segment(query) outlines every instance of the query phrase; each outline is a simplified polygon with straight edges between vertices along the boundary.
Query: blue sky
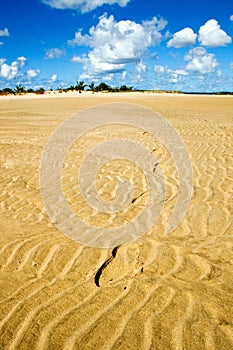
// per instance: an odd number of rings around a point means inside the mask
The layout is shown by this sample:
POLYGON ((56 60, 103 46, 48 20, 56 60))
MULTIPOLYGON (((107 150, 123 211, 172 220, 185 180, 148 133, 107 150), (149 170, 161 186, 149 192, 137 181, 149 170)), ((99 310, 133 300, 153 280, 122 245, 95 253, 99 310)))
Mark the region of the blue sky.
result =
POLYGON ((198 0, 192 1, 174 0, 58 0, 8 0, 1 3, 0 22, 0 88, 11 87, 21 84, 28 88, 33 87, 55 88, 73 85, 79 80, 97 84, 103 81, 113 86, 127 85, 143 89, 170 89, 188 91, 233 91, 233 3, 228 0, 198 0))

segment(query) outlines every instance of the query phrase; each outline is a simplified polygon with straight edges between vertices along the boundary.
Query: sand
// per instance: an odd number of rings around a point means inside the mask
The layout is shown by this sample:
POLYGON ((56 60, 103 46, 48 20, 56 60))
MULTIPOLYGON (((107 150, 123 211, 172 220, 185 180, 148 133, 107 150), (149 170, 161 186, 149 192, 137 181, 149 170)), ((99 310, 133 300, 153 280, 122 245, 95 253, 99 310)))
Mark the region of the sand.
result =
MULTIPOLYGON (((133 93, 129 94, 57 94, 42 96, 0 97, 0 140, 1 144, 0 203, 1 207, 0 238, 0 349, 46 349, 53 350, 90 349, 195 350, 233 350, 233 246, 232 203, 233 185, 232 181, 233 161, 232 157, 233 141, 233 98, 229 96, 199 96, 133 93), (43 150, 50 136, 63 121, 84 108, 108 102, 123 102, 136 103, 160 113, 174 126, 184 141, 192 160, 194 177, 192 198, 186 216, 176 229, 168 235, 165 230, 167 220, 174 205, 178 182, 171 156, 164 147, 158 145, 156 155, 166 175, 167 181, 166 205, 155 226, 138 240, 115 249, 109 249, 86 247, 73 241, 59 232, 50 220, 43 206, 40 194, 39 169, 43 150)), ((120 166, 116 163, 108 166, 99 177, 99 190, 107 200, 111 199, 116 179, 116 170, 122 167, 132 184, 138 178, 138 187, 143 186, 139 171, 126 162, 120 166)), ((87 205, 75 196, 75 171, 68 167, 64 179, 68 201, 84 220, 93 218, 87 205)), ((86 148, 107 138, 115 136, 123 131, 105 128, 85 136, 70 157, 70 161, 78 163, 86 148)), ((155 142, 154 136, 133 130, 125 130, 128 136, 144 144, 152 153, 155 142)), ((134 206, 133 211, 110 224, 121 224, 144 206, 143 196, 134 206)), ((109 217, 104 215, 97 220, 107 227, 109 217)))

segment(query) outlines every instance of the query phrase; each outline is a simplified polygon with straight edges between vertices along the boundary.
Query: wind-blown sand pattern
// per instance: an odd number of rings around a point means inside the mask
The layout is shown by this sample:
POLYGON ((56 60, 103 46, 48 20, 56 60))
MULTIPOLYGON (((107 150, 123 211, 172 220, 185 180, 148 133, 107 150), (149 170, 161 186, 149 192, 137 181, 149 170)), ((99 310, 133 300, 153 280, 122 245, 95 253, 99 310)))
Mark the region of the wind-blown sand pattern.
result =
MULTIPOLYGON (((232 223, 233 171, 233 98, 228 96, 191 96, 146 94, 82 95, 76 97, 0 98, 1 185, 0 258, 0 349, 40 349, 58 350, 86 349, 198 350, 233 350, 233 227, 232 223), (43 150, 50 136, 59 124, 73 114, 86 107, 113 101, 136 103, 159 112, 173 124, 185 142, 193 163, 194 181, 193 195, 187 214, 175 231, 167 235, 164 227, 174 205, 178 186, 174 164, 168 152, 149 134, 133 130, 122 130, 130 137, 146 145, 162 166, 167 180, 167 190, 165 207, 155 227, 138 241, 112 249, 100 249, 81 246, 61 234, 48 218, 41 200, 39 182, 39 167, 43 150)), ((124 217, 95 216, 80 198, 76 182, 77 167, 86 148, 107 138, 115 137, 117 132, 102 128, 85 136, 69 154, 64 167, 63 184, 67 199, 77 214, 93 223, 100 223, 104 226, 118 225, 137 214, 145 202, 144 181, 138 169, 133 169, 129 162, 108 164, 99 175, 98 193, 108 200, 114 197, 119 167, 133 184, 137 181, 131 211, 124 217)))

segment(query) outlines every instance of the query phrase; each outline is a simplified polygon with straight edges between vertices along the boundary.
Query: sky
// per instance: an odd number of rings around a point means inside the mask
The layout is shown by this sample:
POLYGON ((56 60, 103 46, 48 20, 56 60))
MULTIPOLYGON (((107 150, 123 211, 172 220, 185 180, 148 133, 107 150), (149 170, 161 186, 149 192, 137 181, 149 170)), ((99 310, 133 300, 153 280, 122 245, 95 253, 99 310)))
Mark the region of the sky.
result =
POLYGON ((197 91, 195 92, 233 91, 233 5, 232 0, 120 0, 9 0, 1 2, 0 23, 0 89, 7 87, 13 88, 20 84, 27 88, 37 88, 54 89, 67 87, 81 80, 87 84, 104 82, 112 86, 128 85, 138 89, 197 91))

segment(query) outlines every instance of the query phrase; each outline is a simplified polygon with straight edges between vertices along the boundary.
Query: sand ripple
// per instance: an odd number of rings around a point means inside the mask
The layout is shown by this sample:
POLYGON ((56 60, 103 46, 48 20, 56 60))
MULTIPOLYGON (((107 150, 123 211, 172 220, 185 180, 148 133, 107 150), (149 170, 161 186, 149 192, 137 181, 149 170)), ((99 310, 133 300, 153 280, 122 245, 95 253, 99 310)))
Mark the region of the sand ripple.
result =
MULTIPOLYGON (((132 132, 131 136, 146 145, 160 162, 167 177, 167 190, 165 208, 155 227, 138 241, 120 247, 114 252, 110 249, 97 249, 80 246, 62 235, 51 223, 42 205, 39 187, 39 166, 43 147, 58 124, 80 108, 96 103, 109 102, 115 98, 109 97, 79 99, 79 105, 76 99, 16 100, 12 105, 8 100, 1 101, 0 114, 1 120, 0 139, 1 185, 0 206, 1 210, 0 283, 0 349, 56 349, 74 350, 113 349, 174 350, 189 349, 226 350, 233 349, 233 330, 232 297, 233 290, 232 209, 233 181, 232 136, 233 127, 232 98, 218 97, 156 96, 125 97, 125 101, 140 103, 162 113, 174 124, 186 144, 192 158, 194 174, 194 194, 187 214, 177 229, 170 235, 166 235, 164 227, 176 200, 178 181, 170 155, 151 135, 132 132), (96 275, 101 268, 97 282, 96 275)), ((68 166, 63 178, 63 185, 69 202, 80 215, 93 222, 105 222, 106 227, 121 223, 137 214, 144 205, 145 198, 143 194, 145 183, 138 170, 127 163, 123 168, 124 174, 135 186, 135 202, 130 211, 118 217, 107 216, 99 217, 84 205, 76 187, 75 168, 68 166)), ((118 168, 110 164, 99 175, 98 193, 107 200, 115 197, 118 168)), ((78 152, 71 152, 71 160, 80 156, 87 145, 102 140, 104 133, 100 132, 85 138, 78 152)), ((105 136, 110 134, 105 129, 105 136)))

